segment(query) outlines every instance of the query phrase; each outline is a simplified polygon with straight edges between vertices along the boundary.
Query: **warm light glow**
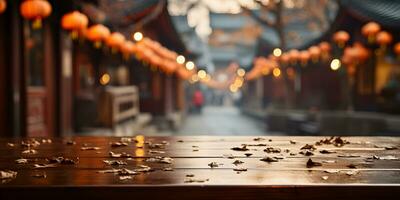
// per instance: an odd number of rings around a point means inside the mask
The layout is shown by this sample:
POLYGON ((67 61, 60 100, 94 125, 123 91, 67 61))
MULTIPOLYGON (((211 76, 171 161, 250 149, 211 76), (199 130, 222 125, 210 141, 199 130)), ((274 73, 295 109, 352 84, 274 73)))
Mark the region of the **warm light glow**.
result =
POLYGON ((176 60, 178 64, 184 64, 185 62, 185 57, 181 55, 177 56, 176 60))
POLYGON ((188 61, 185 66, 187 70, 193 70, 195 66, 193 62, 192 61, 188 61))
POLYGON ((205 82, 207 82, 211 80, 211 77, 208 73, 205 78, 202 80, 205 82))
POLYGON ((282 54, 282 50, 278 48, 275 48, 273 51, 273 55, 277 57, 280 57, 282 54))
POLYGON ((237 70, 237 75, 241 77, 243 77, 245 75, 246 71, 244 69, 240 68, 237 70))
POLYGON ((231 84, 229 88, 229 90, 233 93, 237 92, 238 90, 238 89, 235 85, 231 84))
POLYGON ((236 78, 233 84, 235 87, 239 88, 243 86, 243 79, 241 78, 236 78))
POLYGON ((196 83, 199 79, 197 75, 198 74, 195 74, 191 76, 190 82, 192 83, 196 83))
POLYGON ((341 67, 341 63, 339 59, 333 59, 330 65, 330 68, 335 71, 339 69, 341 67))
POLYGON ((199 79, 203 79, 207 77, 207 74, 205 70, 199 70, 197 74, 197 75, 199 79))
POLYGON ((142 148, 144 146, 145 138, 143 135, 138 135, 135 137, 136 147, 138 148, 142 148))
POLYGON ((142 40, 143 38, 143 34, 140 32, 135 32, 133 36, 133 39, 137 42, 142 40))
POLYGON ((107 73, 106 73, 102 75, 100 79, 100 84, 102 85, 106 85, 110 82, 111 78, 109 74, 107 73))
POLYGON ((273 71, 273 76, 275 77, 279 77, 281 74, 281 70, 278 68, 274 68, 273 71))

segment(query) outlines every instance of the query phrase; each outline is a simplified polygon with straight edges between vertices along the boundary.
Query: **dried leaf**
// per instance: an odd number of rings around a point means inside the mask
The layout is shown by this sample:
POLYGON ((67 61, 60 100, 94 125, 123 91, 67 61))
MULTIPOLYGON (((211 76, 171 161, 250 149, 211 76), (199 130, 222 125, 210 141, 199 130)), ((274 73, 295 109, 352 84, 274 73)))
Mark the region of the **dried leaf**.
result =
POLYGON ((244 163, 245 162, 238 160, 236 160, 232 163, 235 165, 239 165, 244 163))
POLYGON ((115 158, 129 158, 134 157, 130 154, 128 154, 124 152, 120 153, 115 153, 111 151, 109 153, 110 157, 115 158))
POLYGON ((185 142, 183 140, 178 140, 177 142, 181 143, 185 142))
POLYGON ((43 168, 49 168, 56 167, 56 164, 34 164, 34 168, 38 169, 43 168))
POLYGON ((253 139, 255 141, 261 141, 266 139, 264 138, 258 137, 253 139))
POLYGON ((261 158, 260 161, 269 162, 267 163, 274 162, 278 162, 278 159, 277 158, 269 157, 263 157, 265 158, 261 158))
POLYGON ((13 143, 7 143, 7 146, 10 147, 14 147, 16 145, 13 143))
POLYGON ((70 164, 72 165, 77 163, 77 161, 67 158, 61 157, 54 157, 50 159, 48 159, 49 161, 49 163, 53 163, 66 164, 70 164))
POLYGON ((249 157, 253 155, 252 153, 245 153, 244 155, 247 157, 249 157))
POLYGON ((248 151, 249 150, 246 145, 242 145, 241 147, 235 147, 231 148, 231 150, 238 151, 248 151))
POLYGON ((242 146, 267 146, 267 144, 261 143, 257 144, 242 144, 242 146))
POLYGON ((296 144, 298 142, 295 140, 290 140, 290 144, 296 144))
POLYGON ((211 168, 219 167, 219 164, 215 162, 212 162, 207 165, 211 168))
POLYGON ((311 158, 309 158, 306 164, 306 167, 309 168, 317 166, 322 166, 322 163, 313 161, 311 158))
POLYGON ((173 160, 172 158, 168 157, 162 157, 159 156, 155 157, 149 158, 144 161, 149 162, 154 162, 166 164, 171 164, 173 160))
POLYGON ((133 179, 133 176, 119 176, 119 180, 124 181, 133 179))
POLYGON ((336 151, 324 149, 319 151, 321 152, 319 153, 324 154, 329 154, 336 153, 336 151))
POLYGON ((241 172, 246 171, 247 171, 247 168, 234 168, 233 171, 241 172))
POLYGON ((311 156, 315 154, 311 151, 309 150, 305 150, 301 151, 298 153, 306 156, 311 156))
POLYGON ((118 172, 118 175, 124 176, 131 175, 136 175, 140 173, 135 170, 131 170, 124 168, 122 170, 121 168, 118 172))
POLYGON ((289 154, 291 155, 289 156, 296 156, 298 154, 293 152, 289 154))
POLYGON ((336 163, 336 161, 334 160, 323 160, 322 163, 336 163))
POLYGON ((280 153, 281 151, 281 149, 280 148, 270 147, 266 147, 268 148, 264 149, 264 152, 271 153, 280 153))
POLYGON ((191 178, 187 178, 183 181, 186 183, 201 183, 209 181, 209 179, 197 179, 191 178))
POLYGON ((32 149, 28 149, 23 151, 22 150, 22 154, 37 154, 38 153, 37 150, 32 149))
POLYGON ((307 145, 304 145, 303 148, 302 146, 300 150, 309 150, 313 151, 317 149, 316 148, 314 145, 305 144, 307 145))
POLYGON ((194 177, 196 175, 192 174, 186 174, 186 177, 194 177))
POLYGON ((340 170, 332 169, 328 169, 323 172, 328 173, 338 173, 339 171, 340 170))
POLYGON ((351 170, 353 171, 348 171, 347 170, 346 175, 350 176, 358 174, 360 172, 357 170, 351 170))
POLYGON ((101 148, 100 147, 90 146, 85 146, 80 148, 82 149, 80 150, 100 150, 101 148))
POLYGON ((103 160, 104 163, 110 165, 127 165, 127 162, 120 160, 103 160))
POLYGON ((124 142, 112 142, 111 145, 111 147, 115 147, 113 148, 118 147, 128 146, 128 143, 124 142))
POLYGON ((5 170, 7 171, 0 171, 0 179, 11 179, 16 178, 17 174, 17 172, 9 170, 5 170))
POLYGON ((98 173, 117 173, 121 170, 119 169, 108 169, 106 170, 100 170, 96 172, 98 173))
POLYGON ((147 151, 151 154, 164 154, 165 152, 166 151, 152 150, 147 151))
POLYGON ((167 168, 163 168, 163 171, 174 171, 174 169, 170 167, 165 167, 167 168))
POLYGON ((326 180, 330 177, 326 176, 323 176, 321 178, 324 180, 326 180))
POLYGON ((23 158, 21 158, 14 161, 18 164, 24 164, 28 163, 28 160, 23 158))

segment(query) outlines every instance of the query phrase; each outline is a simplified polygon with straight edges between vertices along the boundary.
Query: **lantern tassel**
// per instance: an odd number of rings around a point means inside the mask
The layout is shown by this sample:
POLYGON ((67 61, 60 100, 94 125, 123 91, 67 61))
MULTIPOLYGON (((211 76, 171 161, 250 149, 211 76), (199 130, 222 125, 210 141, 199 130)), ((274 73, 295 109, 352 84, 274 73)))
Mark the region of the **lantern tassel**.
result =
POLYGON ((42 21, 39 17, 37 20, 36 18, 33 22, 32 27, 34 29, 40 29, 42 26, 42 21))

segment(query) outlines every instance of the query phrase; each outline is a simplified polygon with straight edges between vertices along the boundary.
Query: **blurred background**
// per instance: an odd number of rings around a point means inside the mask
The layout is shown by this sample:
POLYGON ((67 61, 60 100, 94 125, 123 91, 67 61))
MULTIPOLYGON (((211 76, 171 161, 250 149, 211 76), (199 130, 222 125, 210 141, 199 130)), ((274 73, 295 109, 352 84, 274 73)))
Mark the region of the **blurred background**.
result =
POLYGON ((51 137, 76 135, 89 136, 170 135, 400 135, 400 2, 389 0, 162 0, 0 0, 0 135, 9 137, 30 136, 51 137))

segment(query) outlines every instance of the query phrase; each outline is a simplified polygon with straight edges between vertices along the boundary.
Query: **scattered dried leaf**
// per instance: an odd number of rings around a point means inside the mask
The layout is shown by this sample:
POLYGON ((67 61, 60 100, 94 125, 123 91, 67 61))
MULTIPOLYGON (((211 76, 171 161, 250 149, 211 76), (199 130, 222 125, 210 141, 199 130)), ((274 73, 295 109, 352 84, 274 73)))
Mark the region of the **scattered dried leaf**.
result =
POLYGON ((271 153, 280 153, 281 151, 281 149, 280 148, 272 147, 266 147, 268 148, 264 149, 264 152, 271 153))
POLYGON ((223 154, 223 157, 229 159, 234 159, 235 157, 231 154, 223 154))
POLYGON ((186 174, 186 177, 194 177, 196 175, 192 174, 186 174))
POLYGON ((166 164, 171 164, 173 160, 172 158, 168 157, 162 157, 159 156, 155 157, 149 158, 144 161, 149 162, 154 162, 166 164))
POLYGON ((349 158, 360 157, 360 155, 350 154, 341 154, 339 155, 338 156, 338 157, 349 158))
POLYGON ((248 151, 249 150, 246 145, 242 145, 241 147, 235 147, 231 148, 231 150, 238 151, 248 151))
POLYGON ((67 158, 61 157, 54 157, 50 159, 48 159, 49 163, 55 163, 64 164, 68 164, 73 165, 77 163, 77 161, 67 158))
POLYGON ((47 176, 46 172, 36 172, 31 175, 31 176, 37 178, 46 178, 47 176))
POLYGON ((197 179, 191 178, 187 178, 183 181, 186 183, 201 183, 209 181, 209 179, 197 179))
POLYGON ((308 150, 312 151, 316 150, 316 147, 313 145, 306 144, 305 146, 304 144, 304 146, 299 149, 301 150, 308 150))
POLYGON ((360 172, 357 170, 354 170, 345 172, 346 174, 346 175, 350 176, 358 174, 360 172))
POLYGON ((7 146, 10 147, 14 147, 16 145, 13 143, 7 143, 7 146))
POLYGON ((110 157, 115 158, 129 158, 133 157, 132 155, 124 152, 120 153, 115 153, 111 151, 109 153, 110 157))
POLYGON ((164 154, 165 152, 166 151, 152 150, 147 151, 151 154, 164 154))
POLYGON ((301 151, 298 153, 306 156, 311 156, 315 154, 311 151, 309 150, 305 150, 301 151))
POLYGON ((128 143, 124 142, 112 142, 111 145, 110 143, 111 147, 115 147, 113 148, 118 147, 128 146, 128 143))
POLYGON ((322 166, 322 163, 313 161, 311 158, 309 158, 306 164, 306 167, 309 168, 317 166, 322 166))
POLYGON ((290 140, 290 144, 296 144, 298 142, 295 140, 290 140))
POLYGON ((232 163, 235 165, 239 165, 244 163, 245 162, 238 160, 236 160, 232 163))
POLYGON ((28 163, 28 160, 23 158, 21 158, 14 161, 18 164, 24 164, 28 163))
POLYGON ((252 153, 245 153, 244 155, 247 157, 249 157, 253 155, 252 153))
POLYGON ((49 168, 56 167, 56 164, 34 164, 34 168, 38 169, 45 168, 49 168))
POLYGON ((170 167, 165 167, 167 168, 163 168, 163 171, 174 171, 174 169, 170 167))
POLYGON ((336 153, 336 151, 324 149, 319 151, 321 152, 319 153, 324 154, 329 154, 336 153))
POLYGON ((23 151, 22 150, 22 154, 37 154, 38 153, 37 150, 33 149, 28 149, 23 151))
POLYGON ((82 149, 80 150, 100 150, 101 148, 100 147, 90 146, 84 146, 80 148, 82 149))
POLYGON ((269 162, 267 163, 274 162, 278 162, 278 159, 273 157, 264 157, 260 159, 260 161, 269 162))
POLYGON ((322 176, 321 178, 324 180, 328 180, 329 177, 327 176, 322 176))
POLYGON ((358 167, 354 164, 348 164, 346 167, 354 169, 358 167))
POLYGON ((119 180, 124 181, 133 179, 133 176, 119 176, 119 180))
POLYGON ((66 141, 66 144, 69 145, 75 145, 76 143, 76 142, 72 140, 70 140, 66 141))
POLYGON ((217 162, 211 162, 207 165, 211 168, 219 167, 220 163, 219 165, 217 162))
POLYGON ((247 168, 233 168, 233 172, 234 171, 240 172, 247 171, 247 168))
POLYGON ((253 139, 255 141, 261 141, 266 139, 264 138, 258 137, 253 139))
POLYGON ((6 171, 0 171, 0 179, 12 179, 16 178, 17 174, 17 172, 9 170, 4 170, 6 171))
POLYGON ((323 172, 328 173, 338 173, 339 171, 340 170, 332 169, 328 169, 323 172))
POLYGON ((110 165, 127 165, 127 162, 120 160, 103 160, 104 163, 110 165))

